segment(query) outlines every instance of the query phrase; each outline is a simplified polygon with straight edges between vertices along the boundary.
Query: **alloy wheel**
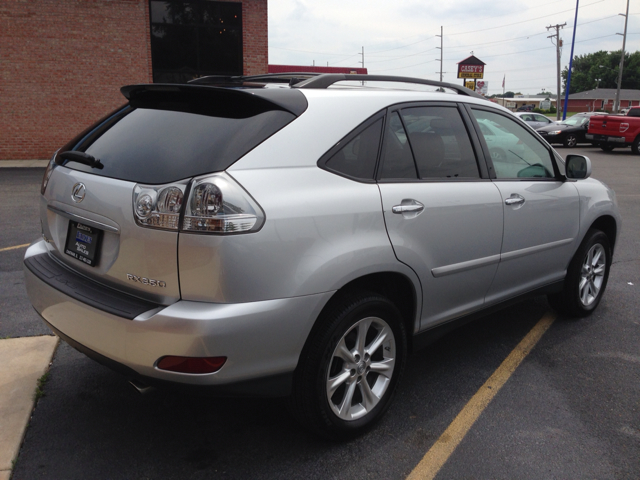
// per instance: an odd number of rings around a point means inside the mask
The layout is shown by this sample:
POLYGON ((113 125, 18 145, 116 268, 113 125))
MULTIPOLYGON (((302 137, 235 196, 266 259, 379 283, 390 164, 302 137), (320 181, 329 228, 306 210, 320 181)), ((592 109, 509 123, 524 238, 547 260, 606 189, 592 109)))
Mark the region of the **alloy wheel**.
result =
POLYGON ((385 321, 377 317, 368 317, 360 320, 350 327, 337 344, 332 354, 326 378, 326 393, 329 404, 335 415, 344 420, 355 420, 368 414, 376 407, 389 387, 394 370, 396 359, 396 344, 393 330, 385 321))
POLYGON ((595 244, 589 250, 585 258, 582 266, 579 287, 579 294, 581 303, 585 306, 589 306, 597 299, 602 287, 606 269, 606 255, 604 247, 600 244, 595 244))

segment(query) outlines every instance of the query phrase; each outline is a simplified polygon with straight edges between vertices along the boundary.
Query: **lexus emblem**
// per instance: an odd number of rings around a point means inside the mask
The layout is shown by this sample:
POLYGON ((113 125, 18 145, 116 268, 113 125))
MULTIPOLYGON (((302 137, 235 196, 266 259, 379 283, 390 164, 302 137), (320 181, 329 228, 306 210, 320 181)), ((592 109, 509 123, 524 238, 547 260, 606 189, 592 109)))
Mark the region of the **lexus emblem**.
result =
POLYGON ((82 202, 85 196, 86 190, 86 186, 82 183, 77 183, 73 186, 72 191, 72 193, 71 197, 74 202, 78 203, 82 202))

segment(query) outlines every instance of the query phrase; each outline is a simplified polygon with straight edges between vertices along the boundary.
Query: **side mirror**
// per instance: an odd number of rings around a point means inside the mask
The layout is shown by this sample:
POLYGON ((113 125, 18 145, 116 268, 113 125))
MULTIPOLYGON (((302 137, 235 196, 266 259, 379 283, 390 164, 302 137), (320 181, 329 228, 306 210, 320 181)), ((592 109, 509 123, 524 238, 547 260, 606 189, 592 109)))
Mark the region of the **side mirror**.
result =
POLYGON ((566 158, 566 174, 567 178, 574 179, 584 179, 589 178, 592 172, 591 162, 589 158, 585 156, 581 155, 569 154, 566 158))

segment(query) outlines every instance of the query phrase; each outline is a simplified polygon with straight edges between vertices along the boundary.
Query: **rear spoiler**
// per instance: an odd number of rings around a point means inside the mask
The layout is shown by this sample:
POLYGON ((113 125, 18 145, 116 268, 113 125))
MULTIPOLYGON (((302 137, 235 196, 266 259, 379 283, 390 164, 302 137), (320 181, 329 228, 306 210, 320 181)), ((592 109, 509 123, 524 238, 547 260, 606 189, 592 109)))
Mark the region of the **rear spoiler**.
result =
POLYGON ((226 96, 237 96, 245 101, 250 100, 251 96, 260 102, 266 102, 278 109, 287 111, 296 116, 300 115, 307 109, 308 105, 306 98, 301 92, 293 89, 289 89, 275 88, 271 89, 263 88, 227 88, 215 86, 192 84, 136 84, 132 85, 123 86, 120 90, 124 97, 130 101, 144 98, 149 93, 184 93, 188 94, 207 93, 213 93, 226 96))

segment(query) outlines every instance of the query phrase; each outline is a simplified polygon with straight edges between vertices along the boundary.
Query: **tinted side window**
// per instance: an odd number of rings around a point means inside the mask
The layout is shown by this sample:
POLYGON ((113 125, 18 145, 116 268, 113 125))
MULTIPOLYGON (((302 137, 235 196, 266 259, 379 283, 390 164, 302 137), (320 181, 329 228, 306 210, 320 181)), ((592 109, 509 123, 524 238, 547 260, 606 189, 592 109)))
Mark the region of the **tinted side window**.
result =
POLYGON ((429 106, 403 109, 402 115, 408 134, 420 178, 424 179, 443 178, 479 178, 479 172, 474 152, 465 126, 458 110, 455 106, 449 107, 429 106))
POLYGON ((365 179, 373 179, 380 140, 382 128, 383 119, 381 118, 375 122, 364 130, 350 141, 326 162, 326 167, 339 173, 353 177, 365 179))
POLYGON ((410 146, 407 140, 407 135, 398 113, 395 112, 390 115, 385 133, 384 142, 384 151, 382 169, 380 177, 383 179, 417 179, 417 174, 410 146))
POLYGON ((546 147, 529 132, 515 121, 505 116, 487 111, 471 109, 476 119, 489 150, 496 175, 498 179, 511 178, 554 178, 554 169, 550 154, 546 147))

